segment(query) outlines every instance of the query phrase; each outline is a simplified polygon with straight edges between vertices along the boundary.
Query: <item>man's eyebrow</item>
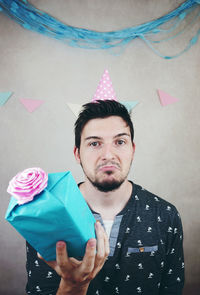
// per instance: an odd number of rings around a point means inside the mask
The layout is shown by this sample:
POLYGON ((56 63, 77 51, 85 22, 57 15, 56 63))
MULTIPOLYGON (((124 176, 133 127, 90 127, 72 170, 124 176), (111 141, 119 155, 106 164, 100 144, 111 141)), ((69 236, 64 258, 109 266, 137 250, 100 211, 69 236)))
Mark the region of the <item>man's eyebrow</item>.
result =
MULTIPOLYGON (((101 140, 102 138, 103 137, 95 136, 89 136, 84 139, 85 141, 93 139, 96 139, 101 140)), ((130 137, 130 134, 126 133, 120 133, 116 135, 113 137, 116 138, 123 136, 127 136, 130 137)))
POLYGON ((86 140, 95 139, 103 139, 101 137, 95 136, 89 136, 84 139, 86 142, 86 140))
POLYGON ((130 134, 126 133, 120 133, 116 135, 113 137, 115 138, 123 136, 127 136, 130 137, 130 134))

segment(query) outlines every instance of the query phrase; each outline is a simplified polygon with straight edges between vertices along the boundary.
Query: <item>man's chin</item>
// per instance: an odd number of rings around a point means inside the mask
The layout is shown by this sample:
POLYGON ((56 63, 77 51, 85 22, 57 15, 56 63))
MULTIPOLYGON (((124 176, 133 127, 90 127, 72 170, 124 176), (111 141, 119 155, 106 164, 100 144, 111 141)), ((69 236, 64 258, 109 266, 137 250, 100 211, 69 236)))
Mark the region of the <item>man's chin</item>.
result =
POLYGON ((115 181, 117 180, 113 181, 104 181, 100 182, 96 181, 92 181, 90 180, 93 186, 97 188, 99 191, 104 192, 109 192, 114 191, 119 188, 124 181, 125 180, 115 181))

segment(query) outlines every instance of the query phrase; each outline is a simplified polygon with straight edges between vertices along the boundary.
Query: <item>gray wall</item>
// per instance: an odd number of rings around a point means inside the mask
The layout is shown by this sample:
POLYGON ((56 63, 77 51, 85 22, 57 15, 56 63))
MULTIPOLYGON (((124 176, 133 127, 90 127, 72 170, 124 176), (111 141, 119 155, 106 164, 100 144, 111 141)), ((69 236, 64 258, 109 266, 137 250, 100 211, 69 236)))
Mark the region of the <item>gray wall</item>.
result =
MULTIPOLYGON (((77 181, 82 180, 82 173, 72 156, 73 144, 73 124, 75 120, 74 114, 68 109, 67 101, 82 104, 91 100, 104 69, 108 69, 119 100, 139 100, 140 104, 134 109, 132 118, 135 126, 136 153, 130 178, 155 193, 176 205, 181 214, 185 233, 186 285, 185 294, 198 294, 200 270, 199 261, 200 257, 199 212, 199 156, 200 144, 199 140, 200 74, 200 43, 196 45, 187 53, 176 59, 166 61, 158 57, 140 40, 133 41, 121 55, 117 56, 105 51, 94 51, 72 48, 60 42, 26 30, 5 16, 0 14, 0 91, 14 91, 14 95, 0 110, 0 132, 1 136, 0 153, 1 202, 0 213, 1 222, 0 227, 0 294, 8 295, 12 294, 19 295, 24 294, 24 286, 26 281, 25 264, 25 247, 23 238, 3 219, 9 200, 6 190, 9 181, 17 172, 29 167, 38 166, 49 172, 71 170, 77 181), (45 104, 32 114, 28 113, 20 103, 18 98, 44 99, 45 104), (179 102, 164 108, 160 105, 156 91, 157 87, 179 98, 179 102)), ((43 1, 37 0, 32 3, 68 24, 102 31, 118 29, 140 24, 170 11, 184 1, 167 0, 163 1, 93 0, 43 1)), ((181 50, 198 27, 199 23, 191 29, 186 31, 177 41, 164 44, 161 48, 163 53, 172 54, 181 50)))

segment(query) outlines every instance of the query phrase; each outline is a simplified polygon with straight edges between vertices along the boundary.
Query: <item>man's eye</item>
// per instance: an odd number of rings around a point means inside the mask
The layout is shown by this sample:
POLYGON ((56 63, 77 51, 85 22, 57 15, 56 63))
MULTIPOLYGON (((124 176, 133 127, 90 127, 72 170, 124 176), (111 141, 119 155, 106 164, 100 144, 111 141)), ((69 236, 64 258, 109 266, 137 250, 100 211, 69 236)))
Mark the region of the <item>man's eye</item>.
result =
POLYGON ((96 147, 100 145, 100 143, 96 141, 97 142, 91 142, 89 145, 93 147, 96 147))
POLYGON ((125 141, 123 140, 117 140, 117 145, 124 145, 125 143, 125 141))

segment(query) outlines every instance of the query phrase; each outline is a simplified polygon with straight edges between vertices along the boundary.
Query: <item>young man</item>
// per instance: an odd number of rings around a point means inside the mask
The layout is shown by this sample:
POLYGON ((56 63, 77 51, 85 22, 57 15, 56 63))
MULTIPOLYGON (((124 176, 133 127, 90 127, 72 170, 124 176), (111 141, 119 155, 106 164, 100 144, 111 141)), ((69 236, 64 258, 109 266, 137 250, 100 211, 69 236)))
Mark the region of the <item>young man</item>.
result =
POLYGON ((88 241, 85 255, 82 261, 67 257, 67 247, 63 241, 57 242, 57 261, 45 263, 37 258, 35 250, 28 244, 27 263, 27 270, 30 275, 27 286, 27 294, 88 295, 109 295, 113 294, 134 295, 138 294, 145 295, 181 295, 184 283, 184 269, 182 240, 183 236, 180 217, 175 207, 169 203, 145 190, 127 179, 134 155, 135 147, 133 140, 134 132, 130 116, 125 107, 118 102, 107 100, 86 104, 75 124, 75 143, 74 154, 77 161, 82 167, 85 175, 85 181, 78 185, 92 212, 97 220, 96 227, 97 240, 93 239, 88 241), (106 229, 109 239, 105 233, 102 227, 106 229))

